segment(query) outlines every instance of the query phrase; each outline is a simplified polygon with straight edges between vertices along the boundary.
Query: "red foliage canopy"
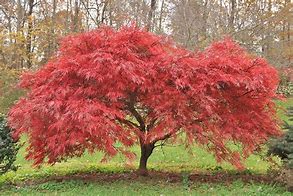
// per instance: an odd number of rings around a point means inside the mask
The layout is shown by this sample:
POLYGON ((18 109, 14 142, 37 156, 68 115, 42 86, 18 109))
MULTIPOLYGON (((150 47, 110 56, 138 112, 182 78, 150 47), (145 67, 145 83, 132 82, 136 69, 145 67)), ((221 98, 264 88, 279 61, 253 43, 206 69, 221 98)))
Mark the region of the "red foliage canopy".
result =
POLYGON ((241 160, 246 157, 271 136, 280 134, 275 113, 275 107, 273 101, 278 82, 278 73, 263 59, 252 56, 234 42, 228 39, 213 44, 203 52, 191 52, 177 46, 167 39, 133 27, 125 27, 118 31, 105 27, 94 31, 66 37, 61 43, 61 47, 55 58, 39 70, 34 73, 24 75, 21 81, 21 87, 29 90, 28 95, 17 102, 10 112, 9 117, 10 126, 14 129, 17 138, 23 133, 28 133, 30 144, 27 158, 34 160, 36 165, 40 164, 46 160, 50 163, 54 163, 64 158, 81 154, 87 149, 91 152, 98 150, 103 151, 106 155, 113 156, 119 151, 127 153, 124 149, 115 147, 117 141, 127 147, 139 142, 143 144, 153 144, 157 141, 175 137, 183 131, 186 135, 186 144, 197 143, 206 147, 216 155, 217 161, 225 160, 230 162, 238 168, 242 167, 241 160), (240 142, 243 149, 242 153, 233 152, 227 145, 228 141, 240 142))

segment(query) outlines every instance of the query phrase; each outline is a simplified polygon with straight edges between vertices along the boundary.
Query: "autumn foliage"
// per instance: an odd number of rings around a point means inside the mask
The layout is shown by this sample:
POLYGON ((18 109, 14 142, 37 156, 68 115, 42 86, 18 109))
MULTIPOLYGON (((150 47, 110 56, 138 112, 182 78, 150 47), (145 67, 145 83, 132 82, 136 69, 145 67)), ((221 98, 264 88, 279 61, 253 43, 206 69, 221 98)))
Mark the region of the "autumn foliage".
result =
POLYGON ((206 148, 213 153, 218 161, 226 160, 239 168, 243 167, 242 160, 254 151, 271 136, 280 135, 275 114, 275 107, 272 99, 276 97, 275 93, 278 83, 278 73, 263 59, 252 56, 229 38, 213 44, 202 52, 191 52, 176 45, 168 39, 134 27, 125 27, 118 31, 105 27, 93 31, 64 38, 56 57, 35 73, 29 73, 23 76, 20 85, 23 89, 28 89, 27 96, 19 100, 11 110, 9 116, 9 122, 17 137, 24 133, 29 134, 29 145, 27 158, 33 160, 37 166, 43 162, 54 163, 73 156, 80 156, 85 150, 94 151, 103 151, 107 157, 115 156, 120 151, 130 158, 132 154, 126 148, 138 143, 141 147, 140 169, 145 171, 147 160, 159 141, 170 139, 184 139, 186 146, 191 146, 196 143, 206 148), (234 141, 243 145, 240 153, 229 148, 228 141, 234 141))

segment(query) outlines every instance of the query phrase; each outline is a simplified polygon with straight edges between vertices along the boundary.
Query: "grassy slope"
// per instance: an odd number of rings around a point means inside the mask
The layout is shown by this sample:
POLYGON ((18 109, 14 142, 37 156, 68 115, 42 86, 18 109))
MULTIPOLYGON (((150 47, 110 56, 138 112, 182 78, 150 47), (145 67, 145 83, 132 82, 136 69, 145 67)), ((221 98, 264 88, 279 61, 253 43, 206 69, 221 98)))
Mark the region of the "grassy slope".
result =
MULTIPOLYGON (((132 163, 127 163, 121 154, 117 156, 107 163, 99 163, 102 157, 102 153, 96 153, 91 155, 87 154, 79 158, 74 158, 62 163, 59 163, 53 166, 45 166, 40 169, 32 169, 30 163, 24 159, 24 147, 19 152, 16 164, 21 165, 21 168, 16 172, 12 172, 0 177, 0 183, 14 182, 34 178, 41 178, 54 175, 63 175, 84 172, 95 172, 99 171, 104 172, 122 172, 126 170, 131 170, 136 168, 137 164, 137 159, 132 163)), ((165 147, 162 149, 157 148, 149 161, 149 168, 157 170, 176 171, 176 172, 189 171, 211 171, 222 170, 235 171, 233 167, 227 163, 217 164, 212 155, 201 149, 196 147, 193 150, 193 154, 192 156, 184 150, 184 146, 176 146, 174 147, 165 147)), ((251 172, 258 173, 264 173, 271 166, 267 162, 263 160, 257 155, 252 155, 246 162, 247 169, 251 172)), ((278 102, 283 108, 293 104, 293 98, 285 102, 278 102)), ((79 191, 91 189, 91 186, 81 186, 79 191)), ((279 111, 279 116, 283 119, 287 120, 283 111, 279 111)), ((99 190, 108 189, 103 185, 95 185, 99 190)), ((37 190, 37 188, 31 189, 23 189, 23 192, 37 190)), ((238 185, 231 185, 241 192, 243 187, 239 189, 238 185)), ((224 187, 219 187, 214 189, 215 193, 224 187)), ((132 149, 139 154, 139 149, 135 147, 132 149)), ((123 186, 114 182, 113 187, 118 186, 118 187, 123 186)), ((251 185, 249 189, 254 189, 256 185, 251 185)), ((181 187, 172 187, 180 191, 181 187)), ((208 191, 203 188, 203 192, 208 191)), ((54 186, 60 186, 57 184, 53 185, 54 186)), ((137 184, 137 188, 141 186, 137 184)), ((67 186, 66 182, 64 186, 67 186)), ((63 190, 66 192, 66 188, 63 190)), ((151 191, 155 191, 150 189, 149 189, 151 191)))

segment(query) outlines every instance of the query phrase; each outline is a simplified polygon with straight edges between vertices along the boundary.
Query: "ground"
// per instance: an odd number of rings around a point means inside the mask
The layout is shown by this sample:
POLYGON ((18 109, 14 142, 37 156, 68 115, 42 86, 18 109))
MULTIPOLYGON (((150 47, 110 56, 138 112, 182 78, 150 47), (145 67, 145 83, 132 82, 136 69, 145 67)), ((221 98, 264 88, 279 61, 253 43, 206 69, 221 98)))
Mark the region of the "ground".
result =
MULTIPOLYGON (((20 150, 16 163, 17 165, 21 166, 17 172, 10 172, 0 177, 0 195, 40 195, 47 194, 78 195, 82 194, 87 195, 125 195, 233 195, 237 194, 244 195, 291 195, 280 185, 275 183, 272 179, 270 172, 274 165, 265 159, 265 152, 260 155, 252 155, 246 162, 247 170, 239 173, 230 164, 226 163, 218 164, 210 154, 198 147, 194 147, 191 154, 187 152, 183 145, 176 145, 156 149, 149 161, 149 167, 152 171, 149 177, 139 177, 133 171, 137 166, 137 160, 131 163, 127 162, 121 154, 106 163, 101 163, 102 154, 98 152, 94 154, 86 154, 79 158, 74 158, 62 163, 59 163, 53 166, 45 166, 39 169, 32 168, 30 163, 24 159, 25 149, 24 145, 20 150)), ((278 102, 278 105, 285 107, 293 104, 293 98, 286 101, 278 102)), ((288 120, 281 109, 279 112, 280 119, 288 120)), ((133 151, 139 152, 139 148, 134 146, 133 151)), ((275 157, 274 161, 279 164, 279 160, 275 157)))
POLYGON ((95 175, 87 176, 84 178, 80 176, 71 177, 67 179, 51 181, 36 185, 24 186, 21 188, 15 188, 2 192, 3 195, 73 195, 149 195, 224 195, 265 195, 290 195, 290 193, 284 191, 284 189, 272 184, 266 184, 259 182, 244 183, 240 178, 237 180, 223 183, 220 178, 216 178, 216 179, 205 176, 201 176, 197 180, 202 178, 204 181, 209 180, 209 182, 204 183, 191 178, 195 176, 190 176, 191 180, 185 180, 184 175, 180 176, 172 175, 161 175, 157 173, 151 174, 149 178, 141 177, 133 177, 134 174, 124 174, 119 175, 115 174, 109 175, 102 174, 103 177, 95 175))

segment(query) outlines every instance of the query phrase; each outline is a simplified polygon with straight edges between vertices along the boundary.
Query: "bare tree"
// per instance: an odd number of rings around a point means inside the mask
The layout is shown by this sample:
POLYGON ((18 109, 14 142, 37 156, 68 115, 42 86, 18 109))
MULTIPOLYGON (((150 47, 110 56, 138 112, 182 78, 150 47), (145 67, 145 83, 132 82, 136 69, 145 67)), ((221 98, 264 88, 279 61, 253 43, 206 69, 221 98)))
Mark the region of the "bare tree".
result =
POLYGON ((153 26, 153 22, 156 6, 156 0, 151 0, 150 9, 148 15, 147 27, 145 28, 149 31, 152 31, 153 29, 152 30, 153 26))

